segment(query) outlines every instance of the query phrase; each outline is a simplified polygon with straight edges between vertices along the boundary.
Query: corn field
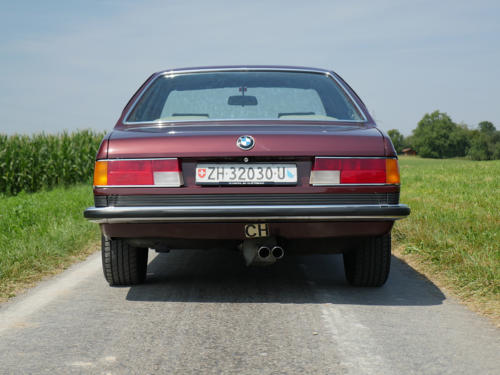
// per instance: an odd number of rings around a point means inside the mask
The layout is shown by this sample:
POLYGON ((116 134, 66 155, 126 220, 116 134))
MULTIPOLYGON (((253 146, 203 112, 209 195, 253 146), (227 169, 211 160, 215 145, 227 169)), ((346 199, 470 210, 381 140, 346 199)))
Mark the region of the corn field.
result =
POLYGON ((0 133, 0 194, 15 195, 22 191, 33 192, 46 188, 92 181, 92 177, 95 157, 101 140, 105 134, 86 130, 76 132, 51 135, 42 133, 30 136, 24 135, 16 135, 8 136, 0 133))

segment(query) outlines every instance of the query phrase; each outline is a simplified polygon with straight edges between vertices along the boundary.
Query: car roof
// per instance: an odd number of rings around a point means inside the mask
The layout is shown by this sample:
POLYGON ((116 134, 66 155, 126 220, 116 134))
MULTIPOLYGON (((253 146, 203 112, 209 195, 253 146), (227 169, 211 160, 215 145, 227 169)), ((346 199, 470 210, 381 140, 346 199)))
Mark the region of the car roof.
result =
POLYGON ((157 72, 156 74, 160 74, 180 72, 185 72, 214 71, 224 71, 247 70, 263 70, 286 71, 311 72, 316 73, 331 73, 331 71, 329 70, 311 67, 278 65, 230 65, 226 66, 214 66, 192 67, 180 68, 168 69, 157 72))

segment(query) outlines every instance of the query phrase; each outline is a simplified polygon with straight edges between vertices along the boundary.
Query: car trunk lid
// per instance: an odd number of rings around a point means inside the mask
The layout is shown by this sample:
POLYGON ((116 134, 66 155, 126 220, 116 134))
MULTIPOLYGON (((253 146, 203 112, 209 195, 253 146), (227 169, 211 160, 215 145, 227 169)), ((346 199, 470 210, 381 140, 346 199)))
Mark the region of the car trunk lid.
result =
POLYGON ((385 156, 384 142, 381 133, 374 127, 354 125, 315 125, 285 124, 281 125, 244 123, 246 124, 231 124, 174 125, 137 128, 126 130, 114 130, 109 139, 108 158, 157 158, 168 157, 204 159, 253 157, 274 158, 298 158, 320 156, 362 156, 381 157, 385 156), (237 139, 244 135, 251 135, 255 141, 255 146, 249 150, 242 150, 237 145, 237 139))

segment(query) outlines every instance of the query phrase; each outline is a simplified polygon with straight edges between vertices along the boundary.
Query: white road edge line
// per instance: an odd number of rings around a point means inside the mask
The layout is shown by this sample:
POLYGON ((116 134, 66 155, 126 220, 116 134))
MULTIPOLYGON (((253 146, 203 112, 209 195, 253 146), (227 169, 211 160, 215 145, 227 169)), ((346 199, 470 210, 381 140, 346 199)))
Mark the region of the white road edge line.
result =
POLYGON ((74 269, 71 268, 55 278, 43 283, 31 291, 26 296, 22 296, 18 301, 13 301, 10 305, 8 302, 6 307, 0 308, 0 332, 13 327, 24 322, 26 318, 39 310, 61 295, 69 291, 84 280, 93 275, 100 270, 101 258, 100 260, 100 253, 92 255, 84 262, 76 265, 74 269))

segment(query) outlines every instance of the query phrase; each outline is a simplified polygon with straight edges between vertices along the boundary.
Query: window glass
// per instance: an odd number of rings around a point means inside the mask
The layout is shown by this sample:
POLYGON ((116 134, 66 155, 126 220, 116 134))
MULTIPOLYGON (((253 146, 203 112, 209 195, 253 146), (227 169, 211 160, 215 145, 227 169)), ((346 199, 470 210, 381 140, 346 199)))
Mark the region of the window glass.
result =
POLYGON ((161 76, 154 81, 135 106, 127 120, 129 122, 195 121, 233 119, 292 120, 335 121, 340 120, 361 121, 362 118, 341 88, 329 77, 323 74, 267 71, 188 73, 171 76, 161 76))

